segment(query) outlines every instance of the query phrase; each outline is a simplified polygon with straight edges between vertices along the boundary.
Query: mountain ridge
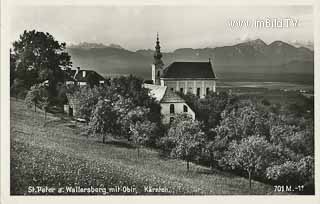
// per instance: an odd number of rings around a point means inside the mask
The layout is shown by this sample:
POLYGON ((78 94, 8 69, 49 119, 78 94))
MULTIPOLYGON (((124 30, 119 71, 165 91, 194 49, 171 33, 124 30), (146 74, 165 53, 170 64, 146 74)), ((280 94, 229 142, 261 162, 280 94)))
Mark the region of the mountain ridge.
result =
MULTIPOLYGON (((270 73, 294 73, 313 74, 313 58, 314 52, 308 48, 302 47, 296 47, 288 43, 281 41, 275 41, 269 44, 258 38, 259 39, 239 43, 234 45, 225 46, 210 48, 179 48, 171 52, 163 52, 163 60, 166 66, 175 61, 207 61, 210 57, 213 61, 215 72, 222 73, 226 72, 233 73, 270 73)), ((154 50, 148 49, 142 49, 134 51, 127 50, 119 46, 104 46, 105 47, 97 46, 89 47, 91 46, 79 47, 75 46, 66 48, 71 56, 74 66, 79 66, 85 69, 92 69, 104 75, 113 74, 133 74, 146 79, 151 78, 151 66, 153 59, 154 50)))

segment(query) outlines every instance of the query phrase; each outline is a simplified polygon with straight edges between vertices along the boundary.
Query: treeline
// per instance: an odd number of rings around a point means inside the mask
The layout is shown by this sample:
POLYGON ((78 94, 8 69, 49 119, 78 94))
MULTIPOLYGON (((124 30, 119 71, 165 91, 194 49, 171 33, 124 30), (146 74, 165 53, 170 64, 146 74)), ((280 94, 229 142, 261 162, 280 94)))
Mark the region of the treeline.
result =
POLYGON ((92 88, 89 86, 81 87, 73 85, 68 86, 67 94, 70 101, 75 101, 78 110, 75 114, 75 117, 85 119, 87 123, 87 133, 96 136, 101 136, 103 142, 105 142, 107 135, 114 137, 126 139, 135 143, 138 147, 141 145, 148 145, 155 146, 156 138, 158 138, 162 135, 163 129, 161 124, 160 105, 154 99, 149 97, 148 90, 142 86, 144 80, 131 76, 127 77, 122 77, 111 79, 105 85, 92 88))
POLYGON ((292 110, 292 106, 299 110, 298 106, 310 105, 309 102, 299 105, 295 104, 287 105, 273 104, 265 99, 231 95, 223 92, 219 93, 211 93, 202 100, 191 94, 182 96, 195 111, 198 119, 194 121, 186 115, 177 116, 170 125, 161 125, 160 105, 148 96, 148 90, 144 88, 140 79, 131 76, 112 79, 108 85, 93 88, 85 87, 75 90, 70 96, 79 99, 80 110, 77 116, 88 120, 87 130, 91 135, 100 136, 104 139, 108 135, 127 139, 137 146, 148 146, 158 148, 168 156, 185 160, 189 171, 189 163, 193 162, 232 172, 248 177, 250 186, 252 178, 266 182, 287 185, 305 185, 305 192, 314 192, 314 124, 312 114, 303 113, 292 110))
POLYGON ((70 68, 72 64, 70 55, 66 51, 66 44, 58 42, 51 34, 45 32, 41 32, 33 30, 29 31, 25 30, 19 37, 19 39, 13 43, 13 47, 10 51, 10 95, 19 98, 25 98, 30 89, 40 88, 40 86, 46 86, 46 96, 51 104, 56 105, 61 105, 65 102, 65 98, 61 93, 61 88, 66 78, 66 74, 65 69, 70 68))
POLYGON ((249 179, 254 178, 267 182, 286 185, 305 185, 305 193, 314 193, 314 129, 313 106, 313 99, 308 99, 297 93, 295 102, 286 101, 281 104, 276 103, 272 103, 262 96, 236 96, 223 93, 212 93, 204 99, 199 99, 192 95, 184 96, 186 100, 194 109, 198 113, 197 117, 202 123, 202 130, 206 133, 205 142, 199 154, 197 161, 213 167, 231 171, 238 174, 247 175, 249 179))

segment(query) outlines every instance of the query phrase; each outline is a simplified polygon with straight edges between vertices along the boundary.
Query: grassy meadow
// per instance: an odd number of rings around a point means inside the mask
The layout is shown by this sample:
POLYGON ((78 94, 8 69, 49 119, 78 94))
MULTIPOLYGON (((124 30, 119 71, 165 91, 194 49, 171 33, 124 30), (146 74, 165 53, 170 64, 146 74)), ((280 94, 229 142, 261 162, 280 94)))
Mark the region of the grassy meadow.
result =
MULTIPOLYGON (((139 159, 137 155, 137 150, 129 145, 112 142, 101 144, 101 139, 87 136, 81 128, 82 124, 76 124, 65 116, 48 114, 46 121, 43 112, 39 110, 27 109, 23 101, 11 99, 11 137, 11 195, 29 195, 28 190, 29 186, 45 186, 59 188, 63 188, 67 186, 98 187, 112 188, 117 186, 121 187, 126 186, 135 188, 134 192, 113 192, 112 195, 123 194, 157 194, 144 191, 146 186, 168 188, 167 192, 160 194, 191 195, 195 194, 199 195, 246 194, 274 194, 274 187, 254 180, 252 189, 250 192, 247 179, 223 172, 194 164, 190 165, 190 172, 186 172, 186 162, 179 160, 164 158, 155 150, 141 147, 139 159)), ((86 194, 87 193, 73 193, 73 195, 86 194)), ((64 191, 59 194, 71 194, 64 191)), ((48 192, 44 194, 58 194, 48 192)))

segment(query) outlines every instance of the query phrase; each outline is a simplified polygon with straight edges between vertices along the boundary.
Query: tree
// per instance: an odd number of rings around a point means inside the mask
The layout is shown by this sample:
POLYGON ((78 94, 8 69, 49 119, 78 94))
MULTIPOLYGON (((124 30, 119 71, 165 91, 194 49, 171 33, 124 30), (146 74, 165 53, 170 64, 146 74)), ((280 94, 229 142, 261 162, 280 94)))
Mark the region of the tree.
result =
POLYGON ((110 101, 106 99, 100 98, 95 106, 88 127, 88 133, 102 135, 102 142, 105 143, 106 135, 108 133, 112 133, 116 127, 115 124, 116 118, 116 114, 113 109, 111 101, 110 101))
POLYGON ((233 96, 231 96, 225 92, 216 93, 212 92, 209 92, 209 93, 201 102, 202 107, 205 107, 203 111, 202 112, 207 115, 206 118, 205 123, 207 127, 205 129, 210 130, 211 128, 215 128, 220 122, 222 118, 221 119, 221 114, 232 101, 233 100, 233 96))
POLYGON ((17 98, 25 99, 26 96, 28 92, 28 90, 25 86, 22 80, 21 80, 17 78, 15 78, 12 85, 11 84, 10 90, 10 94, 11 96, 15 96, 17 98))
POLYGON ((50 102, 49 103, 48 91, 46 86, 42 84, 35 84, 37 85, 33 85, 28 92, 26 97, 25 100, 27 104, 28 107, 30 107, 34 106, 35 109, 34 109, 36 113, 36 110, 37 106, 44 110, 45 115, 45 119, 46 121, 46 116, 47 110, 49 106, 50 102))
POLYGON ((257 106, 253 101, 249 100, 245 100, 240 102, 234 107, 229 110, 224 110, 221 114, 222 119, 219 125, 215 129, 215 133, 219 140, 226 139, 228 143, 234 140, 238 141, 242 139, 251 135, 260 135, 269 138, 270 136, 270 118, 268 114, 266 114, 261 110, 257 106))
POLYGON ((74 91, 73 93, 67 93, 69 100, 69 101, 73 101, 76 102, 80 109, 76 112, 76 116, 80 118, 85 119, 88 123, 90 119, 92 112, 94 109, 96 104, 98 103, 99 97, 102 97, 102 93, 104 93, 97 87, 91 88, 87 86, 83 86, 85 87, 81 87, 78 89, 70 88, 75 90, 74 91))
POLYGON ((115 78, 111 80, 111 86, 115 91, 118 94, 125 98, 131 98, 133 105, 138 106, 144 106, 149 102, 150 98, 148 94, 148 90, 142 86, 143 82, 143 80, 138 78, 131 75, 127 77, 123 76, 122 76, 118 78, 115 78))
POLYGON ((64 76, 62 68, 65 68, 71 66, 70 56, 65 51, 66 47, 66 43, 60 43, 54 39, 54 37, 48 33, 40 32, 34 30, 30 31, 25 30, 18 40, 13 43, 12 63, 14 61, 16 66, 15 69, 14 76, 19 79, 24 81, 26 88, 29 89, 33 85, 44 81, 49 79, 49 91, 52 96, 54 96, 56 91, 56 85, 58 81, 63 81, 63 76, 64 76))
POLYGON ((139 157, 139 150, 141 146, 145 145, 150 141, 153 136, 156 129, 156 124, 151 122, 147 120, 143 121, 138 121, 134 124, 131 124, 130 127, 131 137, 130 137, 133 142, 137 147, 138 155, 138 159, 139 157))
POLYGON ((184 115, 176 118, 172 125, 170 127, 168 134, 169 141, 172 141, 175 145, 171 152, 172 155, 182 159, 187 162, 187 171, 189 171, 189 163, 200 153, 202 148, 205 141, 204 133, 202 131, 200 127, 201 126, 199 121, 194 121, 190 118, 184 115))
POLYGON ((47 96, 42 96, 40 102, 40 106, 44 111, 45 117, 45 121, 47 117, 47 112, 50 104, 49 97, 47 96))
POLYGON ((126 98, 122 96, 119 96, 117 100, 115 101, 113 105, 113 109, 117 114, 116 124, 118 125, 119 129, 114 132, 117 135, 123 138, 127 138, 128 139, 130 135, 129 136, 129 131, 130 125, 132 122, 133 117, 140 117, 137 115, 142 114, 138 109, 136 113, 134 111, 129 114, 129 112, 133 110, 135 107, 133 103, 131 98, 126 98))
POLYGON ((249 181, 249 187, 251 190, 251 182, 252 176, 254 172, 258 172, 260 170, 266 169, 272 159, 273 150, 271 145, 262 137, 254 135, 243 139, 239 142, 235 140, 230 143, 226 152, 224 160, 233 169, 238 168, 247 172, 249 181))
POLYGON ((39 84, 35 84, 37 85, 33 85, 28 92, 26 96, 25 101, 28 107, 30 107, 34 106, 34 111, 36 112, 37 105, 39 105, 41 100, 41 85, 39 84))

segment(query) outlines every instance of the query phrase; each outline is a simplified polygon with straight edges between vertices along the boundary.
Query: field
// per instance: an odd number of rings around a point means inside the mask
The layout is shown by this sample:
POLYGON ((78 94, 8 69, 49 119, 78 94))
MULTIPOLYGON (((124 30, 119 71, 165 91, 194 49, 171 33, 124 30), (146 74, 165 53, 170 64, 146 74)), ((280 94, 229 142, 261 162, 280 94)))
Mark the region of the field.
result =
POLYGON ((144 148, 140 149, 140 155, 138 159, 136 149, 128 145, 112 142, 108 144, 102 144, 99 138, 89 137, 82 132, 81 125, 73 123, 69 118, 48 114, 46 121, 44 119, 44 113, 39 110, 27 109, 23 101, 11 99, 11 172, 11 195, 17 195, 40 194, 35 192, 27 193, 32 186, 62 188, 61 192, 54 191, 43 194, 88 194, 81 192, 71 193, 66 191, 67 187, 95 187, 106 188, 106 192, 90 194, 158 194, 149 192, 145 187, 159 187, 166 190, 160 194, 190 195, 195 194, 199 195, 206 194, 214 195, 219 194, 273 194, 273 186, 253 181, 253 189, 249 191, 247 179, 216 170, 212 171, 208 168, 194 164, 190 165, 190 172, 186 172, 186 165, 184 161, 166 158, 162 158, 156 150, 144 148), (123 187, 127 187, 128 192, 123 192, 123 187), (122 190, 116 192, 117 186, 122 190))

